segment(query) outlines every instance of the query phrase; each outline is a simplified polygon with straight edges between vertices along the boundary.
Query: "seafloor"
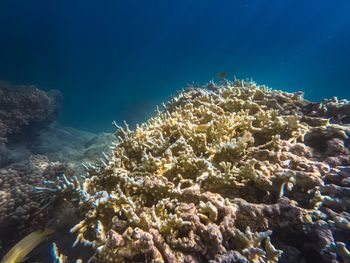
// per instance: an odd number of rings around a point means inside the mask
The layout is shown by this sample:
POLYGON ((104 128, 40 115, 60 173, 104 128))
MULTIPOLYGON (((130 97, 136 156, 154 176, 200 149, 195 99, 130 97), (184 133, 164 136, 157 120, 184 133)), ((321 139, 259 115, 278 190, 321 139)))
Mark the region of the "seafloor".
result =
POLYGON ((57 91, 44 92, 32 86, 15 86, 0 82, 0 256, 3 262, 72 262, 76 260, 94 262, 296 262, 350 262, 350 253, 347 247, 350 241, 350 102, 334 98, 315 103, 305 100, 302 92, 290 93, 270 89, 252 82, 223 80, 219 85, 212 82, 202 87, 189 87, 163 105, 151 119, 132 130, 125 124, 121 126, 115 123, 116 134, 95 134, 61 126, 56 120, 62 95, 57 91))

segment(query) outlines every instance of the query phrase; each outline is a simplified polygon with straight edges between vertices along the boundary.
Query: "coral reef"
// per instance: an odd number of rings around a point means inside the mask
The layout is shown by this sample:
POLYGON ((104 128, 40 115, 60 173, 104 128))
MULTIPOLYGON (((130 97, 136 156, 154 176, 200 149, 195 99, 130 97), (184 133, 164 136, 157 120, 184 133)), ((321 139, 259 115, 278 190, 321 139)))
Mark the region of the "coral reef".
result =
POLYGON ((22 136, 28 136, 28 131, 37 129, 39 127, 55 119, 55 117, 58 110, 61 95, 58 91, 52 90, 47 92, 39 90, 34 86, 24 86, 26 85, 16 86, 12 85, 6 82, 0 82, 0 168, 11 163, 12 159, 6 146, 6 143, 10 143, 14 141, 18 141, 22 136))
POLYGON ((327 99, 322 102, 316 103, 309 103, 303 110, 305 114, 317 117, 329 118, 330 119, 332 123, 346 124, 350 124, 350 105, 348 101, 346 100, 340 100, 340 101, 335 97, 332 99, 327 99))
MULTIPOLYGON (((14 86, 4 82, 0 82, 0 258, 9 250, 11 245, 25 235, 35 230, 41 230, 45 224, 54 224, 56 228, 55 237, 60 239, 59 245, 64 247, 66 237, 61 237, 62 231, 67 232, 68 220, 70 225, 77 220, 68 208, 70 204, 62 202, 58 204, 46 203, 47 199, 42 194, 35 191, 34 187, 44 180, 53 180, 62 173, 69 175, 73 174, 73 170, 78 173, 82 171, 81 162, 95 161, 99 159, 99 153, 108 149, 114 136, 108 133, 96 134, 62 126, 55 121, 61 98, 59 91, 42 91, 32 86, 14 86)), ((21 251, 15 246, 15 250, 25 255, 29 251, 21 251)), ((45 257, 40 257, 40 261, 46 261, 48 256, 47 252, 45 257)), ((38 252, 37 254, 41 255, 46 253, 38 252)))
MULTIPOLYGON (((350 151, 349 146, 350 126, 346 125, 349 118, 349 102, 333 100, 317 104, 303 100, 303 93, 290 93, 272 90, 254 83, 237 80, 233 82, 226 81, 221 85, 211 83, 201 88, 189 88, 170 100, 158 114, 134 130, 116 125, 118 142, 114 144, 110 154, 104 153, 100 162, 84 164, 86 172, 83 176, 62 175, 55 180, 44 181, 39 190, 56 194, 52 198, 71 200, 82 220, 70 230, 77 235, 75 243, 93 247, 96 251, 89 262, 306 262, 349 262, 350 254, 346 246, 350 240, 350 151)), ((56 263, 66 259, 54 245, 56 263)))
POLYGON ((0 242, 3 245, 35 229, 40 228, 47 223, 47 212, 44 208, 44 200, 42 196, 33 190, 33 186, 39 184, 43 181, 53 179, 60 175, 63 172, 69 175, 74 173, 66 165, 56 162, 57 163, 49 162, 46 156, 40 155, 34 155, 28 160, 21 163, 15 163, 5 168, 0 169, 0 242))

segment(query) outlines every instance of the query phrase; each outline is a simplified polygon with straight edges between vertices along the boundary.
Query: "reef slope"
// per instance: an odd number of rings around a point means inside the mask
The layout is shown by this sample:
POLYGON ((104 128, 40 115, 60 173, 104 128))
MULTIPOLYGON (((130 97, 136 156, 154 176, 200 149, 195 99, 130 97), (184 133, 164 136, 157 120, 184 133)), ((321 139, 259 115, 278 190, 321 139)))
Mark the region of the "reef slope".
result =
MULTIPOLYGON (((81 221, 70 230, 77 236, 75 244, 80 243, 94 248, 95 253, 89 262, 320 262, 349 262, 350 254, 346 247, 350 240, 350 205, 349 102, 334 99, 315 104, 305 100, 302 93, 290 93, 274 90, 245 81, 225 81, 221 86, 211 82, 205 87, 198 88, 190 87, 173 98, 152 118, 134 130, 116 125, 118 142, 113 144, 111 153, 104 153, 100 162, 85 165, 85 174, 81 176, 60 176, 57 180, 45 182, 42 191, 49 190, 51 198, 65 199, 72 203, 81 221)), ((54 245, 55 260, 68 261, 54 245)))

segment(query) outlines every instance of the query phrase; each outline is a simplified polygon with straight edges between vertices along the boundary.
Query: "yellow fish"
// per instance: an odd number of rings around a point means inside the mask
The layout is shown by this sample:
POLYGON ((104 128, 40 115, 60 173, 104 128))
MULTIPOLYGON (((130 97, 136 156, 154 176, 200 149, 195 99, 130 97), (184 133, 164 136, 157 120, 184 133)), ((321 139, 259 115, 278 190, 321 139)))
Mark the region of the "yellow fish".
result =
POLYGON ((1 263, 18 263, 24 261, 26 256, 36 247, 48 236, 54 233, 53 229, 48 228, 42 231, 37 231, 33 232, 25 237, 20 241, 5 255, 1 261, 1 263))

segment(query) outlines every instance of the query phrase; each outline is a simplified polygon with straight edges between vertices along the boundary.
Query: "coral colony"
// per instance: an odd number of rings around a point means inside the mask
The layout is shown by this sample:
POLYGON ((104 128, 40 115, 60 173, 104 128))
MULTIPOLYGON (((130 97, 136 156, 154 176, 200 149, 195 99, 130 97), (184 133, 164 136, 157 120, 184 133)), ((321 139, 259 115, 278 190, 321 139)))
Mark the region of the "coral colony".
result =
MULTIPOLYGON (((24 162, 6 165, 12 161, 4 153, 0 173, 0 236, 7 236, 9 230, 17 237, 36 231, 22 239, 4 258, 14 261, 22 259, 54 229, 59 232, 61 222, 68 222, 76 239, 73 246, 82 245, 94 250, 89 262, 260 262, 350 262, 350 253, 347 247, 350 242, 350 213, 350 102, 336 98, 318 103, 312 103, 304 99, 302 93, 290 93, 268 89, 253 82, 237 80, 233 82, 223 80, 221 84, 210 83, 204 87, 190 87, 171 99, 155 116, 132 131, 126 124, 121 127, 115 123, 117 141, 111 145, 112 153, 102 153, 100 161, 83 163, 84 173, 73 172, 65 163, 53 162, 43 155, 33 155, 24 162), (74 214, 78 224, 63 219, 69 214, 74 214), (46 225, 47 230, 38 233, 38 225, 46 225)), ((14 110, 8 113, 5 108, 0 113, 0 150, 5 153, 10 152, 8 145, 13 133, 31 123, 37 124, 51 120, 56 108, 57 98, 31 87, 23 88, 22 93, 30 96, 21 97, 20 88, 10 89, 2 87, 1 105, 13 101, 14 110), (22 105, 29 104, 36 114, 29 114, 22 105)), ((52 244, 53 261, 59 263, 76 261, 71 252, 59 247, 59 242, 52 244)))
POLYGON ((68 173, 68 167, 63 164, 50 162, 46 156, 42 155, 33 155, 23 162, 23 156, 27 154, 27 150, 22 146, 16 151, 9 149, 14 147, 15 142, 20 140, 21 137, 25 137, 21 132, 30 130, 33 131, 51 122, 55 118, 59 105, 60 93, 54 90, 47 92, 42 91, 32 86, 14 86, 4 82, 0 82, 0 247, 6 239, 5 236, 17 237, 27 232, 36 228, 42 221, 44 215, 40 212, 41 202, 33 192, 33 185, 38 184, 46 179, 53 178, 63 172, 68 173))
MULTIPOLYGON (((111 153, 103 153, 100 163, 83 163, 85 175, 62 174, 35 187, 43 199, 52 204, 52 200, 64 200, 71 203, 80 219, 79 223, 71 227, 70 232, 77 237, 73 245, 82 244, 93 248, 94 253, 88 262, 260 262, 302 262, 308 255, 318 262, 350 262, 350 253, 346 247, 350 242, 350 154, 349 150, 350 122, 350 103, 344 100, 339 101, 335 98, 318 103, 312 103, 304 99, 302 93, 290 93, 268 89, 251 82, 237 80, 233 82, 225 81, 219 85, 211 82, 207 86, 198 88, 190 87, 173 98, 152 118, 132 131, 127 125, 121 127, 115 124, 117 141, 111 147, 111 153)), ((59 247, 54 243, 52 247, 54 262, 72 262, 59 247)))

